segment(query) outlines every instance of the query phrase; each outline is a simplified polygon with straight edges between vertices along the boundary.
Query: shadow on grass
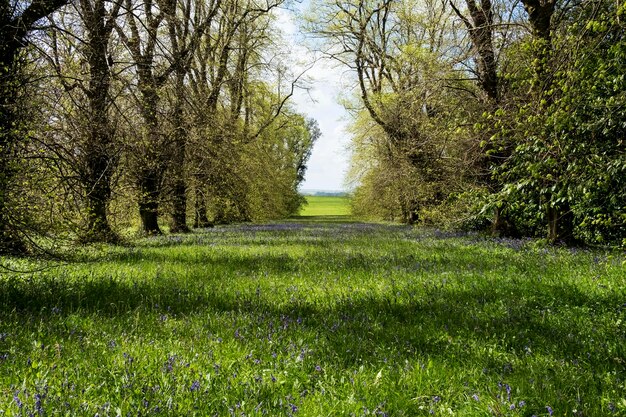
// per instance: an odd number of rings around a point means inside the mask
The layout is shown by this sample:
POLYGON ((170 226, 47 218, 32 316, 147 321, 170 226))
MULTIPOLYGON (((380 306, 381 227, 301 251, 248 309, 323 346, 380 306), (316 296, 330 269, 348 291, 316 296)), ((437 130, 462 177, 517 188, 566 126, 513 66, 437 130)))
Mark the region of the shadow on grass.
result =
MULTIPOLYGON (((417 282, 398 284, 398 288, 382 293, 345 293, 318 299, 260 294, 256 294, 254 282, 244 281, 243 291, 233 291, 218 278, 186 281, 165 275, 149 281, 137 281, 88 276, 83 279, 56 277, 20 280, 4 279, 0 281, 0 316, 26 317, 24 326, 35 326, 71 314, 112 318, 139 310, 157 313, 165 308, 169 314, 236 314, 260 318, 253 325, 257 327, 283 321, 285 317, 302 318, 301 329, 319 335, 329 347, 329 351, 344 352, 331 360, 342 366, 353 365, 364 358, 371 358, 384 348, 408 358, 416 353, 445 359, 450 353, 453 338, 471 344, 487 340, 494 341, 506 351, 517 352, 539 348, 550 354, 557 352, 564 358, 586 358, 587 363, 605 364, 611 348, 605 347, 590 357, 587 337, 592 337, 593 328, 580 328, 580 314, 591 314, 590 320, 609 314, 619 315, 624 301, 617 292, 606 295, 589 294, 570 284, 536 283, 525 285, 510 280, 496 283, 485 280, 474 285, 417 282), (588 332, 583 338, 577 332, 588 332)), ((212 265, 227 268, 236 267, 244 276, 263 270, 273 273, 298 271, 298 260, 286 257, 263 255, 242 259, 217 258, 212 265)), ((476 258, 469 248, 465 259, 437 258, 430 264, 438 272, 456 273, 466 265, 468 258, 476 258)), ((483 261, 477 274, 485 274, 498 263, 514 261, 501 255, 483 261)), ((363 259, 355 258, 354 265, 345 260, 342 266, 348 270, 359 267, 380 272, 381 264, 363 264, 363 259)), ((420 260, 413 257, 397 258, 400 264, 408 266, 420 260)), ((472 361, 472 349, 466 349, 454 354, 472 361)), ((497 361, 492 366, 500 370, 505 364, 497 361)), ((158 261, 168 261, 165 255, 154 256, 158 261)), ((624 339, 625 334, 615 335, 624 339)))
MULTIPOLYGON (((504 269, 521 273, 545 267, 545 259, 536 257, 528 259, 517 255, 512 251, 491 251, 480 245, 460 244, 454 250, 445 245, 445 241, 438 240, 430 246, 415 250, 410 242, 391 255, 384 250, 380 250, 380 244, 375 240, 353 242, 346 248, 341 240, 349 240, 356 229, 350 229, 349 224, 341 228, 334 228, 336 236, 331 242, 325 229, 320 235, 311 233, 292 235, 288 239, 278 238, 276 232, 269 235, 252 237, 249 233, 243 238, 235 233, 231 236, 221 236, 217 245, 214 240, 209 243, 198 240, 175 244, 172 240, 147 243, 143 249, 108 253, 103 260, 91 259, 85 264, 97 266, 100 262, 115 263, 124 275, 123 267, 150 268, 159 268, 166 271, 171 267, 182 267, 196 280, 210 280, 218 273, 227 276, 257 276, 262 273, 275 275, 320 273, 336 275, 351 275, 355 273, 383 276, 398 272, 418 276, 435 273, 444 274, 455 274, 469 272, 483 274, 504 269), (176 246, 182 250, 160 250, 176 246), (294 248, 299 250, 298 255, 290 252, 294 248)), ((355 232, 369 237, 372 233, 360 227, 355 232)), ((376 227, 373 232, 381 230, 376 227)))

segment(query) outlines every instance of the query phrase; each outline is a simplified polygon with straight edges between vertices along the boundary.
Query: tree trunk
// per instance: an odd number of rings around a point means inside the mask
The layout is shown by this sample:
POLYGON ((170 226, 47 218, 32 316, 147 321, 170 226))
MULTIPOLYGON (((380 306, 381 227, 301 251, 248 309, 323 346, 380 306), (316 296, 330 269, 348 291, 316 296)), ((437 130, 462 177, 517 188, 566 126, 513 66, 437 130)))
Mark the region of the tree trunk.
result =
POLYGON ((185 176, 186 130, 184 124, 183 112, 184 94, 184 82, 185 72, 182 70, 177 70, 176 77, 176 91, 175 106, 173 118, 174 130, 174 145, 172 159, 173 164, 172 168, 174 176, 173 195, 173 207, 172 220, 170 230, 173 233, 188 233, 191 231, 187 224, 187 186, 185 176))
MULTIPOLYGON (((0 126, 1 131, 0 134, 0 255, 22 255, 28 253, 28 248, 20 236, 16 229, 16 225, 11 220, 10 206, 8 200, 9 189, 14 175, 13 161, 10 154, 6 148, 8 141, 6 139, 7 133, 4 128, 4 126, 0 126)), ((5 112, 2 112, 3 120, 4 123, 5 112)))
POLYGON ((555 243, 559 241, 565 242, 570 244, 575 243, 574 232, 574 227, 573 216, 569 207, 556 207, 548 206, 547 212, 548 228, 548 233, 547 238, 550 243, 555 243))
POLYGON ((499 99, 498 94, 498 82, 497 65, 493 45, 493 14, 492 5, 490 0, 482 0, 479 7, 474 0, 466 0, 466 2, 471 20, 462 14, 452 0, 450 3, 454 11, 467 27, 474 49, 476 53, 477 71, 480 86, 490 102, 498 103, 499 99))
POLYGON ((158 211, 164 173, 165 159, 168 153, 163 149, 165 145, 161 134, 157 114, 157 110, 159 99, 155 86, 144 80, 148 79, 145 68, 141 88, 141 110, 146 132, 140 150, 141 154, 138 162, 143 165, 138 168, 137 184, 140 192, 139 201, 139 210, 142 223, 140 233, 148 235, 158 235, 162 234, 158 224, 158 211))
POLYGON ((559 214, 558 209, 552 206, 548 206, 547 212, 548 228, 548 236, 547 236, 549 243, 554 243, 558 240, 559 236, 558 231, 558 226, 559 214))
POLYGON ((94 195, 89 195, 87 203, 88 225, 87 233, 83 240, 86 242, 102 242, 115 243, 119 242, 119 238, 109 225, 107 214, 107 200, 94 195))
MULTIPOLYGON (((87 230, 83 240, 87 242, 105 242, 114 243, 120 240, 110 226, 107 215, 107 209, 112 196, 111 184, 115 161, 108 151, 111 139, 105 130, 97 131, 93 128, 89 137, 90 142, 85 156, 86 171, 82 180, 86 192, 87 204, 87 230)), ((95 118, 93 125, 97 127, 99 118, 95 118)))
POLYGON ((506 223, 507 223, 502 214, 502 209, 499 207, 495 207, 493 220, 492 224, 491 231, 492 236, 498 236, 505 232, 506 227, 506 223))
POLYGON ((151 170, 144 170, 141 174, 139 181, 140 196, 139 199, 139 209, 141 221, 141 233, 147 235, 158 235, 162 234, 158 224, 158 212, 160 189, 160 174, 151 170))
MULTIPOLYGON (((16 47, 7 44, 0 45, 0 254, 22 254, 27 252, 27 247, 14 228, 16 225, 11 221, 9 200, 9 190, 16 171, 15 146, 20 139, 19 117, 16 113, 16 101, 20 70, 19 65, 16 61, 18 51, 16 47)), ((2 22, 0 35, 4 36, 6 22, 2 22)), ((0 42, 7 42, 4 38, 0 42)))
POLYGON ((87 231, 83 239, 86 242, 103 242, 116 243, 120 239, 110 226, 107 215, 107 210, 111 197, 111 188, 110 184, 112 171, 109 165, 109 158, 105 155, 95 155, 91 154, 86 159, 90 168, 87 176, 83 181, 87 191, 87 231))
POLYGON ((206 198, 203 192, 197 187, 195 195, 195 213, 194 228, 205 228, 214 226, 212 222, 210 222, 207 216, 207 209, 206 198))
POLYGON ((103 0, 95 1, 93 9, 87 8, 83 10, 85 22, 88 31, 87 56, 90 72, 89 89, 87 93, 89 105, 89 114, 90 124, 84 162, 85 170, 82 181, 87 195, 87 231, 83 239, 87 242, 105 242, 116 243, 119 239, 110 226, 107 216, 107 210, 111 197, 111 182, 116 163, 116 157, 113 153, 113 134, 110 124, 108 113, 110 82, 110 69, 108 61, 108 45, 111 29, 107 27, 107 16, 103 0))
POLYGON ((534 39, 537 43, 535 46, 535 58, 533 62, 535 77, 534 89, 540 92, 549 90, 549 85, 551 78, 547 77, 548 63, 552 46, 551 41, 551 19, 554 13, 556 5, 556 0, 521 0, 528 15, 528 19, 531 26, 534 39))
POLYGON ((173 207, 172 222, 169 230, 173 233, 188 233, 191 231, 187 224, 187 218, 186 214, 187 208, 187 204, 186 200, 187 198, 186 185, 184 179, 176 179, 173 191, 174 195, 173 207))

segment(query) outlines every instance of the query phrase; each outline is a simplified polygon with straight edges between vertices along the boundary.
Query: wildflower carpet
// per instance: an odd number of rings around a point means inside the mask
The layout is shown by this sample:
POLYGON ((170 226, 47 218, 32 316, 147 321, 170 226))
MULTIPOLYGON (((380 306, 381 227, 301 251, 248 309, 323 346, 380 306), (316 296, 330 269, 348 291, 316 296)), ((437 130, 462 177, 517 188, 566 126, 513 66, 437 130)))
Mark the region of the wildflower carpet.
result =
POLYGON ((457 235, 393 225, 315 221, 299 218, 280 223, 218 227, 185 236, 177 235, 140 240, 133 248, 111 247, 93 254, 85 253, 80 261, 28 274, 5 273, 0 276, 0 415, 50 415, 349 416, 414 416, 425 415, 490 416, 601 416, 626 414, 626 294, 624 258, 616 253, 538 247, 529 241, 487 239, 476 235, 457 235))

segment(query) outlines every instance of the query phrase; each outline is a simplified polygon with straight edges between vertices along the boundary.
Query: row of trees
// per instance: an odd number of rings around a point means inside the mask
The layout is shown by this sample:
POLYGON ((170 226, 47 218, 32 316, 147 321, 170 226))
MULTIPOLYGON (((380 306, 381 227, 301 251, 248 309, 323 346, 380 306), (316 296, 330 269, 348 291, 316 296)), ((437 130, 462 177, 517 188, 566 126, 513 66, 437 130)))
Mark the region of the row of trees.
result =
POLYGON ((560 240, 607 244, 626 244, 626 84, 626 41, 623 15, 626 5, 610 0, 520 0, 319 0, 308 30, 318 35, 330 56, 352 69, 358 94, 353 132, 352 180, 358 185, 355 194, 355 210, 360 214, 409 222, 446 223, 454 227, 491 228, 494 233, 545 237, 552 242, 560 240))
POLYGON ((34 235, 39 243, 48 234, 76 236, 87 242, 116 242, 119 238, 119 229, 133 223, 137 211, 142 234, 161 234, 162 217, 167 216, 171 232, 188 232, 192 215, 194 227, 209 227, 215 222, 243 221, 287 215, 297 210, 302 201, 296 189, 303 178, 313 142, 321 135, 316 123, 293 111, 287 103, 301 75, 289 71, 289 58, 282 52, 272 13, 284 0, 79 0, 68 5, 62 0, 37 0, 26 7, 21 1, 3 0, 2 77, 0 135, 0 253, 22 252, 34 235))

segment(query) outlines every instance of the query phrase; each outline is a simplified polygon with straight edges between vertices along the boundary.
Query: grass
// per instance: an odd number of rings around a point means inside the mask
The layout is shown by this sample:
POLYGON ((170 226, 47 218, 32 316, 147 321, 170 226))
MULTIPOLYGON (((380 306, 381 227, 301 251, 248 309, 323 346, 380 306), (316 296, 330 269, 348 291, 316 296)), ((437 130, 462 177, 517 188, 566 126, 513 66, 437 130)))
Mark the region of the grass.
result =
MULTIPOLYGON (((322 196, 306 196, 307 203, 301 211, 300 215, 304 217, 329 216, 339 216, 343 217, 344 219, 351 214, 350 201, 348 197, 322 196)), ((338 219, 333 217, 333 221, 338 219)), ((327 217, 325 221, 329 220, 327 217)))
POLYGON ((595 251, 537 247, 530 241, 485 239, 475 235, 457 235, 390 225, 327 222, 317 221, 219 227, 185 236, 174 235, 140 240, 134 248, 105 248, 105 252, 85 252, 81 261, 31 274, 2 274, 0 282, 0 415, 119 415, 418 416, 422 415, 493 416, 593 416, 626 415, 626 274, 623 255, 595 251))

